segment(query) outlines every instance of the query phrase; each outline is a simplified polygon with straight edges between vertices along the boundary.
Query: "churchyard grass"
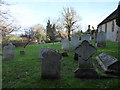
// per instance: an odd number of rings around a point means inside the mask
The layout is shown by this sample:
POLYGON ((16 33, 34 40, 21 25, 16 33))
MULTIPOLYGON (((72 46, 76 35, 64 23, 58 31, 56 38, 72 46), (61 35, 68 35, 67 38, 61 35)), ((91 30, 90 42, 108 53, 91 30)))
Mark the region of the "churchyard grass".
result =
MULTIPOLYGON (((107 79, 79 79, 74 77, 74 71, 78 66, 78 62, 73 59, 74 55, 73 51, 68 53, 69 56, 67 57, 62 57, 61 64, 61 78, 58 80, 42 80, 41 77, 41 60, 38 59, 40 46, 41 47, 51 47, 52 49, 56 49, 60 51, 61 53, 61 44, 59 43, 55 43, 54 45, 51 43, 47 43, 49 44, 34 45, 30 45, 25 48, 21 47, 17 47, 16 50, 16 56, 14 60, 12 60, 2 61, 2 84, 3 88, 118 88, 119 87, 120 80, 116 79, 117 78, 107 79), (22 50, 23 50, 27 53, 25 55, 21 55, 18 53, 22 50)), ((118 53, 120 50, 118 52, 118 43, 116 42, 107 42, 107 44, 105 48, 97 48, 97 52, 94 54, 93 59, 96 64, 96 60, 95 57, 101 53, 104 52, 109 54, 117 58, 117 59, 120 58, 120 57, 118 54, 118 53)), ((93 41, 89 42, 93 44, 95 42, 93 41)), ((98 73, 102 74, 99 70, 98 73)), ((96 70, 98 70, 97 68, 96 70)))

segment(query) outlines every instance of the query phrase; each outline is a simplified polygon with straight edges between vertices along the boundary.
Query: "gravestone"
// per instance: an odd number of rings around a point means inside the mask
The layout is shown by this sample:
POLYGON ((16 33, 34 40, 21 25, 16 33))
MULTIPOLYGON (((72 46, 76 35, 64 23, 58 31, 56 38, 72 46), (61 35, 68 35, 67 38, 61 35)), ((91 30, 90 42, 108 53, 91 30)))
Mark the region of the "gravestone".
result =
POLYGON ((40 44, 45 44, 45 41, 43 39, 40 44))
POLYGON ((11 43, 8 44, 8 45, 3 48, 3 60, 10 60, 14 59, 15 55, 15 46, 11 43))
POLYGON ((85 41, 90 41, 91 40, 91 36, 87 34, 84 34, 83 36, 82 34, 81 41, 87 40, 85 41))
POLYGON ((62 50, 65 51, 69 51, 70 47, 70 43, 68 39, 63 39, 62 42, 62 50))
POLYGON ((42 54, 45 52, 49 51, 51 48, 52 47, 41 47, 40 49, 40 53, 38 58, 40 59, 44 59, 43 58, 42 54))
POLYGON ((20 51, 20 55, 25 55, 25 51, 20 51))
POLYGON ((2 43, 0 43, 0 51, 2 51, 2 43))
POLYGON ((106 45, 106 33, 102 31, 98 33, 97 36, 97 47, 105 47, 106 45))
POLYGON ((119 62, 116 58, 105 53, 101 53, 100 55, 96 57, 97 60, 103 70, 108 73, 120 73, 120 60, 119 62))
POLYGON ((79 37, 72 37, 71 42, 72 50, 74 50, 78 45, 79 47, 79 37))
POLYGON ((42 64, 41 71, 41 78, 44 79, 59 79, 60 77, 60 66, 61 60, 60 62, 61 58, 61 54, 57 51, 53 50, 49 50, 47 51, 42 54, 43 56, 42 64))
POLYGON ((75 50, 75 52, 78 54, 79 58, 78 56, 79 61, 78 59, 79 64, 79 68, 76 69, 75 73, 75 77, 80 78, 97 78, 98 77, 96 72, 93 67, 92 59, 92 55, 96 52, 97 49, 93 46, 91 44, 90 45, 88 41, 84 40, 81 44, 81 45, 78 46, 75 50))

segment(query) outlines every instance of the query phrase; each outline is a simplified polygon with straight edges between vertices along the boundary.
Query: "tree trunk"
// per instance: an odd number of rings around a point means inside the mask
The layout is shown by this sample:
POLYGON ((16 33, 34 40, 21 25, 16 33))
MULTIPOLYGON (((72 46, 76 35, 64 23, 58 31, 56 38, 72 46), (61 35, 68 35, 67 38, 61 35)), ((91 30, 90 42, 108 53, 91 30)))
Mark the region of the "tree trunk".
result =
POLYGON ((69 42, 71 40, 70 35, 70 27, 68 30, 68 36, 69 42))
POLYGON ((31 41, 27 42, 25 46, 23 47, 25 48, 31 41))
POLYGON ((54 44, 54 39, 53 41, 53 46, 54 44))

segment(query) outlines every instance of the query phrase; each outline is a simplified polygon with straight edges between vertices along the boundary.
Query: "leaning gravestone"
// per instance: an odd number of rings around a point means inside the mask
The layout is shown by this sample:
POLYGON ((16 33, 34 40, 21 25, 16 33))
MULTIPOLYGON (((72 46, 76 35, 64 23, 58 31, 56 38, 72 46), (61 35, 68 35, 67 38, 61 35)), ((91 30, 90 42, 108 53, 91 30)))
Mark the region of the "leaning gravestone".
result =
POLYGON ((101 53, 100 55, 96 57, 97 60, 104 71, 108 73, 120 73, 120 60, 119 62, 116 58, 105 53, 101 53))
POLYGON ((6 45, 3 49, 3 60, 10 60, 14 59, 15 55, 15 46, 11 43, 9 43, 7 47, 6 45))
POLYGON ((75 51, 78 55, 79 56, 78 59, 79 57, 78 63, 79 61, 79 68, 77 68, 77 70, 75 72, 75 77, 80 78, 96 78, 97 76, 97 74, 93 67, 92 59, 92 55, 96 52, 97 49, 93 46, 91 44, 90 45, 88 41, 84 40, 81 44, 81 45, 78 46, 75 50, 75 51))
POLYGON ((72 37, 71 41, 71 45, 73 50, 78 46, 79 46, 79 37, 72 37))
POLYGON ((83 34, 85 35, 82 35, 81 40, 82 41, 86 40, 89 41, 91 40, 91 36, 87 34, 83 34))
POLYGON ((97 44, 97 47, 105 47, 106 45, 106 33, 102 31, 98 33, 97 36, 97 42, 96 40, 97 44))
POLYGON ((41 55, 43 55, 42 66, 41 71, 42 69, 41 74, 41 78, 44 79, 59 79, 60 77, 60 64, 61 60, 60 62, 61 58, 61 54, 59 53, 58 52, 58 51, 53 50, 49 50, 45 52, 41 55))
POLYGON ((42 54, 45 52, 49 51, 51 48, 52 47, 41 47, 40 50, 40 54, 38 58, 40 59, 44 59, 43 58, 42 54))
POLYGON ((68 39, 63 39, 62 42, 62 50, 65 51, 69 51, 70 47, 70 43, 68 39))

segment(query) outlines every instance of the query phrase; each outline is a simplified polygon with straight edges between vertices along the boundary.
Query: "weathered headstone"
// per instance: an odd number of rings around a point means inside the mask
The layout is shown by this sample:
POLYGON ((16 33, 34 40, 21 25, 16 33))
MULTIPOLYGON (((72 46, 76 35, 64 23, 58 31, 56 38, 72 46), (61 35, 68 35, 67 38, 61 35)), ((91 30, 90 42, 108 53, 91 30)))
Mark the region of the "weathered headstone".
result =
POLYGON ((6 45, 3 49, 3 60, 10 60, 14 59, 15 55, 15 46, 11 43, 9 43, 7 47, 6 45))
POLYGON ((58 52, 54 50, 50 50, 48 51, 47 51, 42 54, 43 56, 42 64, 41 71, 41 78, 44 79, 59 79, 60 77, 60 68, 61 58, 61 54, 58 52))
POLYGON ((119 62, 116 58, 105 53, 101 53, 100 55, 96 57, 97 60, 104 71, 110 73, 120 73, 120 60, 119 62))
POLYGON ((71 41, 71 45, 73 50, 78 46, 79 46, 79 37, 72 37, 71 41))
POLYGON ((75 50, 75 51, 78 55, 79 56, 78 59, 79 57, 78 63, 79 61, 79 67, 75 72, 75 77, 80 78, 96 78, 97 76, 97 74, 93 67, 92 59, 92 55, 96 52, 97 49, 93 46, 91 44, 90 45, 88 41, 84 40, 81 44, 81 45, 78 46, 75 50))
POLYGON ((91 36, 87 34, 84 34, 83 36, 82 34, 81 41, 87 40, 85 41, 90 41, 91 40, 91 36))
POLYGON ((41 59, 43 59, 43 55, 41 55, 45 52, 49 51, 51 48, 52 47, 41 47, 40 49, 40 53, 38 58, 41 59))
POLYGON ((20 51, 20 55, 25 55, 25 51, 20 51))
POLYGON ((63 39, 62 42, 62 50, 65 51, 69 51, 70 47, 70 43, 68 39, 63 39))
POLYGON ((0 43, 0 51, 2 51, 2 43, 0 43))
POLYGON ((97 36, 97 47, 105 47, 106 45, 106 33, 102 31, 98 33, 97 36))
POLYGON ((42 39, 41 44, 45 44, 45 41, 43 40, 42 39))

